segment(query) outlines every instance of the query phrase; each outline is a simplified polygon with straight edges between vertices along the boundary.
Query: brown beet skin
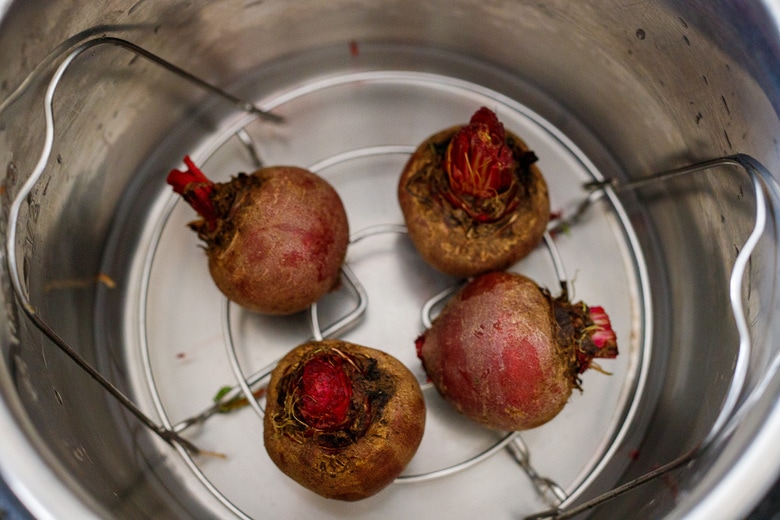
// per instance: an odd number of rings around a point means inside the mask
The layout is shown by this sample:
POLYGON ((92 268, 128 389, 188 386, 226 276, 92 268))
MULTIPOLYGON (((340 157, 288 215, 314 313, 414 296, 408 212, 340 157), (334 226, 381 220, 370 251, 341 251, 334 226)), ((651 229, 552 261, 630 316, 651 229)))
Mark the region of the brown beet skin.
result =
POLYGON ((504 129, 492 113, 483 107, 474 117, 488 113, 499 139, 503 140, 507 157, 493 159, 504 172, 503 177, 491 172, 477 172, 477 167, 490 162, 489 151, 478 157, 449 153, 450 143, 460 134, 467 133, 471 125, 454 127, 432 135, 419 146, 408 161, 400 177, 397 194, 411 240, 423 258, 440 271, 457 277, 470 277, 490 271, 506 269, 531 252, 540 242, 549 219, 550 207, 546 182, 534 162, 536 158, 525 143, 516 135, 504 129), (449 171, 456 167, 461 157, 471 158, 471 165, 460 164, 460 175, 467 178, 463 183, 473 188, 464 194, 452 184, 449 171), (514 159, 514 167, 505 163, 514 159))
POLYGON ((599 339, 600 348, 590 344, 586 349, 589 353, 585 358, 578 354, 577 342, 587 338, 594 329, 592 321, 577 323, 586 307, 582 304, 570 304, 564 299, 554 299, 531 280, 519 274, 496 272, 476 277, 448 303, 429 329, 417 341, 418 353, 431 380, 441 395, 464 415, 490 428, 509 431, 533 428, 552 420, 563 408, 573 389, 579 385, 578 375, 588 367, 593 357, 616 357, 617 349, 608 319, 602 331, 609 337, 599 339), (556 304, 559 308, 561 323, 556 319, 556 304))
POLYGON ((272 373, 268 389, 264 423, 264 443, 269 456, 281 471, 303 486, 324 497, 348 501, 354 501, 374 495, 393 482, 411 460, 421 442, 425 423, 425 404, 420 386, 413 374, 397 359, 381 351, 337 340, 306 343, 294 349, 283 358, 272 373))
MULTIPOLYGON (((250 175, 240 174, 227 183, 212 183, 206 179, 190 182, 180 180, 187 172, 172 171, 168 181, 181 193, 203 217, 190 225, 205 242, 210 273, 217 286, 229 299, 250 310, 271 315, 291 314, 305 309, 335 287, 340 280, 340 269, 346 254, 349 238, 347 216, 341 200, 334 188, 322 178, 304 169, 291 166, 275 166, 261 169, 250 175)), ((202 175, 189 161, 190 170, 202 175)))

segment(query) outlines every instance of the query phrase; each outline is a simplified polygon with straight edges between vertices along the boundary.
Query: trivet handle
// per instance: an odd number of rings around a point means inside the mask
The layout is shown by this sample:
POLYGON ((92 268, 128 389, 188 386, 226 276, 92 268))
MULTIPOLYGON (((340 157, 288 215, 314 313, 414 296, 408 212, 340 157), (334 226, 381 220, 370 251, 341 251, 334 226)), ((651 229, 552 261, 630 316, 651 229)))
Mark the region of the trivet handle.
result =
POLYGON ((262 110, 250 103, 234 96, 142 48, 128 41, 115 37, 101 36, 82 43, 69 53, 55 71, 46 89, 44 100, 45 132, 43 150, 31 174, 26 180, 10 206, 6 240, 6 262, 15 297, 31 321, 60 349, 142 423, 169 444, 176 443, 191 453, 202 453, 199 449, 174 431, 160 427, 145 414, 126 396, 103 376, 54 330, 48 324, 37 312, 31 301, 18 264, 16 245, 17 241, 17 229, 22 209, 34 187, 43 175, 50 158, 53 147, 55 132, 53 112, 53 99, 62 78, 74 60, 87 50, 100 45, 112 45, 121 47, 145 58, 203 89, 219 96, 235 105, 241 110, 247 112, 274 123, 281 123, 285 120, 281 116, 262 110))
POLYGON ((768 385, 780 371, 780 347, 771 357, 763 374, 752 388, 745 395, 750 357, 753 350, 750 328, 743 304, 742 286, 754 251, 768 228, 773 231, 776 245, 780 239, 780 225, 777 209, 780 205, 780 188, 770 172, 757 159, 745 154, 736 154, 662 172, 638 180, 623 183, 613 180, 606 180, 587 184, 590 194, 571 216, 556 224, 554 228, 571 225, 579 220, 605 189, 611 189, 617 194, 693 173, 709 170, 721 166, 736 166, 751 177, 756 200, 756 215, 754 227, 737 255, 729 280, 729 297, 740 340, 734 370, 733 379, 718 416, 703 441, 693 448, 675 459, 641 476, 578 505, 567 508, 556 507, 527 516, 523 520, 536 520, 549 519, 562 520, 590 510, 643 484, 667 474, 692 462, 704 452, 715 448, 727 439, 740 423, 741 419, 749 413, 768 385))

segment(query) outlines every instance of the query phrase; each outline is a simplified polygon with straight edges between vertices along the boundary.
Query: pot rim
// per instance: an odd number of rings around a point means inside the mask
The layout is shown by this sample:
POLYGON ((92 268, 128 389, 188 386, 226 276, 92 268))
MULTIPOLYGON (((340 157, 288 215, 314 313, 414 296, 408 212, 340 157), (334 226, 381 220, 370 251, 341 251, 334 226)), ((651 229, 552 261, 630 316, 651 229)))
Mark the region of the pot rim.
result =
MULTIPOLYGON (((79 487, 77 483, 68 483, 44 457, 45 446, 34 437, 32 425, 25 425, 24 412, 11 381, 0 381, 0 424, 20 424, 21 428, 0 428, 0 445, 2 449, 0 460, 0 475, 14 494, 35 518, 43 520, 61 518, 74 518, 95 519, 102 518, 84 497, 73 491, 79 487)), ((692 493, 682 500, 670 516, 697 519, 723 517, 746 517, 780 477, 780 449, 776 440, 780 434, 780 404, 776 404, 764 419, 760 427, 734 465, 723 473, 722 478, 707 489, 692 493), (740 500, 734 500, 734 490, 739 490, 740 500)), ((769 17, 780 47, 780 0, 758 0, 758 9, 763 8, 769 17)), ((13 0, 0 0, 0 26, 4 20, 13 0)), ((779 64, 780 56, 771 56, 779 64)))

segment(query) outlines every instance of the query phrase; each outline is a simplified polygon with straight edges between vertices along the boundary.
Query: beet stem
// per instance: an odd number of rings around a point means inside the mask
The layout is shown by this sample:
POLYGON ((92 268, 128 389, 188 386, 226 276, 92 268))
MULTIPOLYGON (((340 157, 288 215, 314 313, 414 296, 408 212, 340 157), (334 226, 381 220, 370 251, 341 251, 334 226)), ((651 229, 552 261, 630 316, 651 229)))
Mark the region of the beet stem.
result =
POLYGON ((331 431, 341 427, 348 421, 352 394, 352 382, 344 369, 342 359, 338 357, 322 356, 307 361, 303 368, 301 379, 301 390, 299 408, 299 412, 308 425, 326 431, 331 431))
POLYGON ((176 193, 180 194, 205 221, 211 230, 215 229, 217 224, 217 219, 215 207, 211 199, 215 186, 195 164, 189 156, 185 156, 183 160, 188 169, 183 171, 175 169, 171 170, 167 178, 167 183, 171 185, 176 193))
POLYGON ((582 302, 574 303, 569 302, 564 284, 561 296, 552 301, 555 318, 561 328, 559 334, 559 343, 565 348, 569 345, 575 346, 572 369, 575 376, 584 372, 593 366, 592 359, 599 358, 613 359, 617 357, 618 353, 617 339, 609 318, 603 307, 599 306, 590 307, 582 302))
POLYGON ((469 123, 460 129, 450 140, 444 155, 442 166, 446 174, 449 188, 443 194, 450 203, 463 210, 478 222, 491 222, 499 219, 514 209, 516 202, 514 198, 517 179, 516 171, 519 166, 515 160, 512 148, 507 144, 505 129, 493 112, 485 107, 481 107, 472 117, 469 123))
POLYGON ((616 335, 612 328, 609 317, 602 306, 593 306, 589 308, 589 315, 594 324, 591 334, 591 340, 602 352, 596 357, 609 357, 613 358, 617 356, 616 335))
POLYGON ((448 173, 453 191, 481 198, 492 198, 509 187, 514 180, 513 172, 516 166, 511 149, 506 145, 504 128, 493 112, 483 107, 474 114, 468 124, 457 133, 450 142, 445 159, 445 169, 448 173))

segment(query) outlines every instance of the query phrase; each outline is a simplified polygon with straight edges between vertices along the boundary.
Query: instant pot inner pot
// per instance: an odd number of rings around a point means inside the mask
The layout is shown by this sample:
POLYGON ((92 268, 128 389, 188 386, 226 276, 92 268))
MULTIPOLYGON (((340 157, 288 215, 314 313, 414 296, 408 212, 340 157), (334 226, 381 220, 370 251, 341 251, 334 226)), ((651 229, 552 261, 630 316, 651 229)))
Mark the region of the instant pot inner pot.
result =
MULTIPOLYGON (((653 517, 702 510, 759 437, 779 388, 775 377, 778 332, 770 317, 777 305, 776 187, 768 171, 778 171, 776 100, 738 23, 722 31, 719 19, 731 15, 759 19, 759 6, 736 13, 725 4, 647 4, 608 8, 598 3, 281 2, 162 5, 114 3, 124 9, 60 13, 57 30, 26 81, 2 104, 2 144, 11 151, 3 197, 11 260, 4 291, 8 311, 6 396, 39 456, 40 472, 52 471, 72 496, 53 515, 86 507, 102 518, 352 518, 525 517, 559 506, 568 509, 677 460, 676 468, 591 510, 594 517, 653 517), (575 298, 607 308, 622 352, 584 375, 582 388, 553 422, 518 435, 487 431, 459 416, 428 386, 413 343, 458 280, 437 273, 420 259, 405 235, 395 192, 401 169, 416 146, 435 131, 465 122, 479 106, 488 106, 535 151, 548 182, 554 219, 544 243, 514 268, 556 292, 564 280, 575 298), (262 445, 262 388, 275 361, 298 343, 317 335, 334 336, 388 351, 403 361, 424 385, 429 414, 421 450, 398 481, 373 498, 350 504, 325 500, 301 488, 274 468, 262 445), (188 154, 216 181, 272 163, 309 167, 333 184, 345 202, 352 234, 342 286, 307 312, 285 318, 257 316, 227 302, 211 283, 204 253, 187 225, 196 215, 166 186, 165 177, 188 154), (195 455, 176 442, 166 443, 61 350, 70 346, 162 430, 176 432, 204 452, 195 455), (273 122, 226 98, 226 92, 285 119, 273 122), (214 397, 226 390, 243 405, 214 413, 214 397), (590 191, 584 185, 607 178, 617 181, 590 191)), ((771 468, 720 512, 742 516, 772 482, 771 468)), ((30 20, 33 8, 14 4, 6 20, 30 20)), ((31 497, 27 507, 44 512, 46 499, 31 497)), ((9 477, 18 490, 24 479, 9 477)))

